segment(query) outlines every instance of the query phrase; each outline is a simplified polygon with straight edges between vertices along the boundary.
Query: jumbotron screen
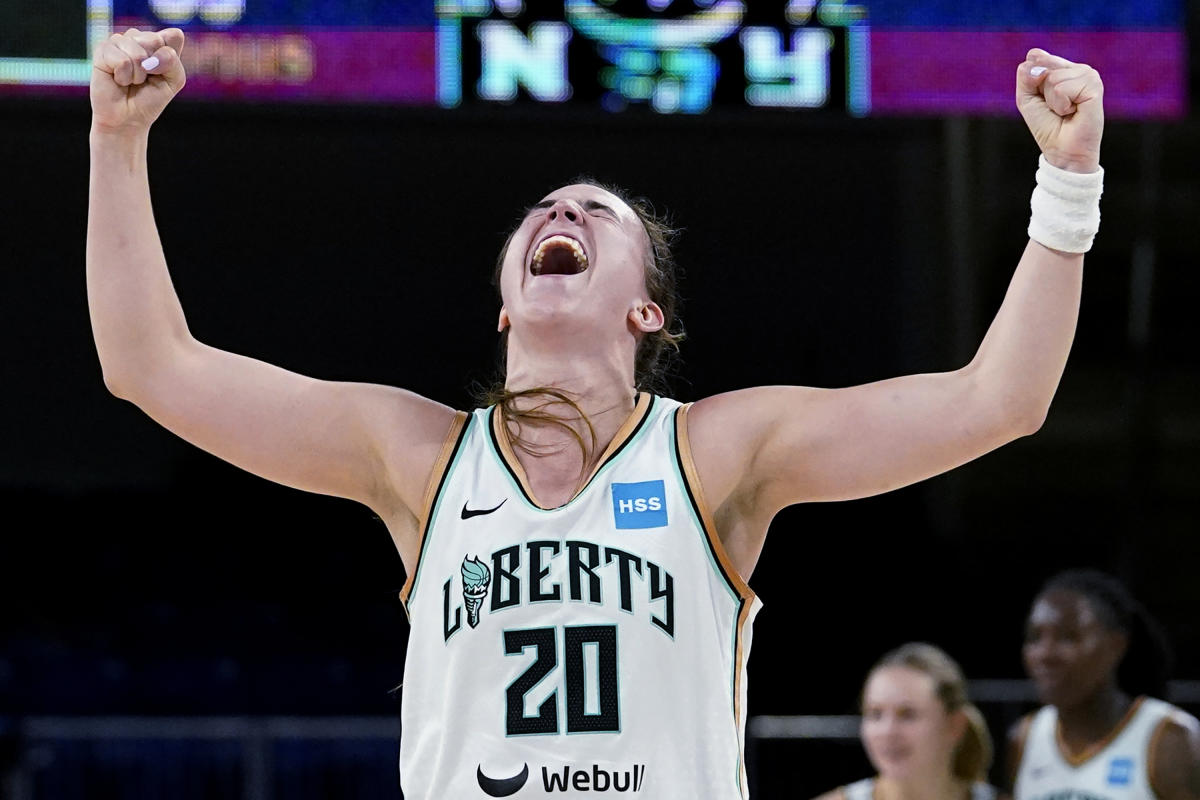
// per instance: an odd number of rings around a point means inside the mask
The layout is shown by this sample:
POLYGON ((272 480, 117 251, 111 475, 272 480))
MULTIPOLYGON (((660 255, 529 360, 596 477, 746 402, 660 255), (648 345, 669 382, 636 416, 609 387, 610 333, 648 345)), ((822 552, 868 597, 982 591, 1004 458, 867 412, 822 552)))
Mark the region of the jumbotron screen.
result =
POLYGON ((1184 0, 1139 0, 1135 2, 1066 2, 1062 0, 771 0, 424 0, 21 0, 0 3, 0 94, 82 93, 90 76, 90 49, 116 29, 182 27, 187 33, 188 99, 234 102, 286 102, 471 107, 519 103, 569 108, 591 107, 617 113, 700 114, 713 110, 828 110, 856 115, 1008 114, 1013 109, 1013 70, 1025 51, 1034 45, 1099 68, 1106 84, 1106 114, 1126 118, 1177 118, 1187 111, 1187 51, 1184 0))

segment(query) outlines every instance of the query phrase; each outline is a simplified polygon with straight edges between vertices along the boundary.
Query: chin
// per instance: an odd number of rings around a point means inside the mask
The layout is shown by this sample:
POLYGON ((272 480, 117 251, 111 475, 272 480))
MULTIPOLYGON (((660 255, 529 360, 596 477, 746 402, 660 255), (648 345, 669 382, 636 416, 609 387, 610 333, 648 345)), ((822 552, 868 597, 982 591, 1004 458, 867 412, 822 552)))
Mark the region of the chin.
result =
POLYGON ((871 759, 880 777, 895 780, 903 780, 912 776, 915 771, 915 762, 910 758, 881 758, 871 759))
POLYGON ((525 307, 521 316, 523 322, 530 325, 540 326, 547 325, 566 325, 583 321, 584 317, 578 303, 566 298, 548 297, 529 302, 525 307))
POLYGON ((1065 706, 1069 707, 1078 702, 1079 699, 1074 692, 1069 691, 1065 686, 1059 683, 1053 684, 1036 684, 1036 691, 1040 702, 1044 705, 1059 707, 1065 706))

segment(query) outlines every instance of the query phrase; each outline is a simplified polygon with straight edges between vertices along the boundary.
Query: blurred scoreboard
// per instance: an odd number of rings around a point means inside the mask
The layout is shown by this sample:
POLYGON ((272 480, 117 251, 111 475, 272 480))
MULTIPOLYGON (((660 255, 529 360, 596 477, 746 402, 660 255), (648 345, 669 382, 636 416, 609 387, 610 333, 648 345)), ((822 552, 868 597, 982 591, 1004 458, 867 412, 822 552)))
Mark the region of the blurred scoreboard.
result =
POLYGON ((0 94, 80 94, 90 78, 90 50, 114 30, 176 26, 186 30, 187 99, 239 102, 375 103, 455 107, 519 103, 637 113, 698 114, 713 110, 828 110, 856 115, 1009 114, 1013 109, 1013 71, 1027 49, 1036 46, 1097 67, 1104 77, 1108 115, 1129 118, 1173 118, 1186 114, 1188 58, 1183 0, 1090 1, 1086 0, 770 0, 424 0, 0 0, 0 94))

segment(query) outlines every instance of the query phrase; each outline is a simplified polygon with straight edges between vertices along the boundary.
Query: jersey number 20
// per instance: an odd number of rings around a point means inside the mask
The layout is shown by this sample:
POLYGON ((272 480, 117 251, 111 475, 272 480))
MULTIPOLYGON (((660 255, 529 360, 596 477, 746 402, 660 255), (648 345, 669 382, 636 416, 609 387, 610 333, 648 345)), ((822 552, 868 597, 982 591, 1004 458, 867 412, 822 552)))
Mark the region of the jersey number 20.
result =
MULTIPOLYGON (((564 689, 567 733, 616 732, 620 731, 617 667, 617 631, 615 625, 563 626, 564 652, 564 689), (594 669, 588 669, 587 650, 594 651, 594 669)), ((510 736, 560 734, 557 688, 539 706, 535 716, 525 715, 525 696, 558 666, 557 628, 548 627, 504 631, 505 655, 518 655, 530 648, 535 648, 535 658, 532 664, 507 687, 506 694, 506 734, 510 736)))

